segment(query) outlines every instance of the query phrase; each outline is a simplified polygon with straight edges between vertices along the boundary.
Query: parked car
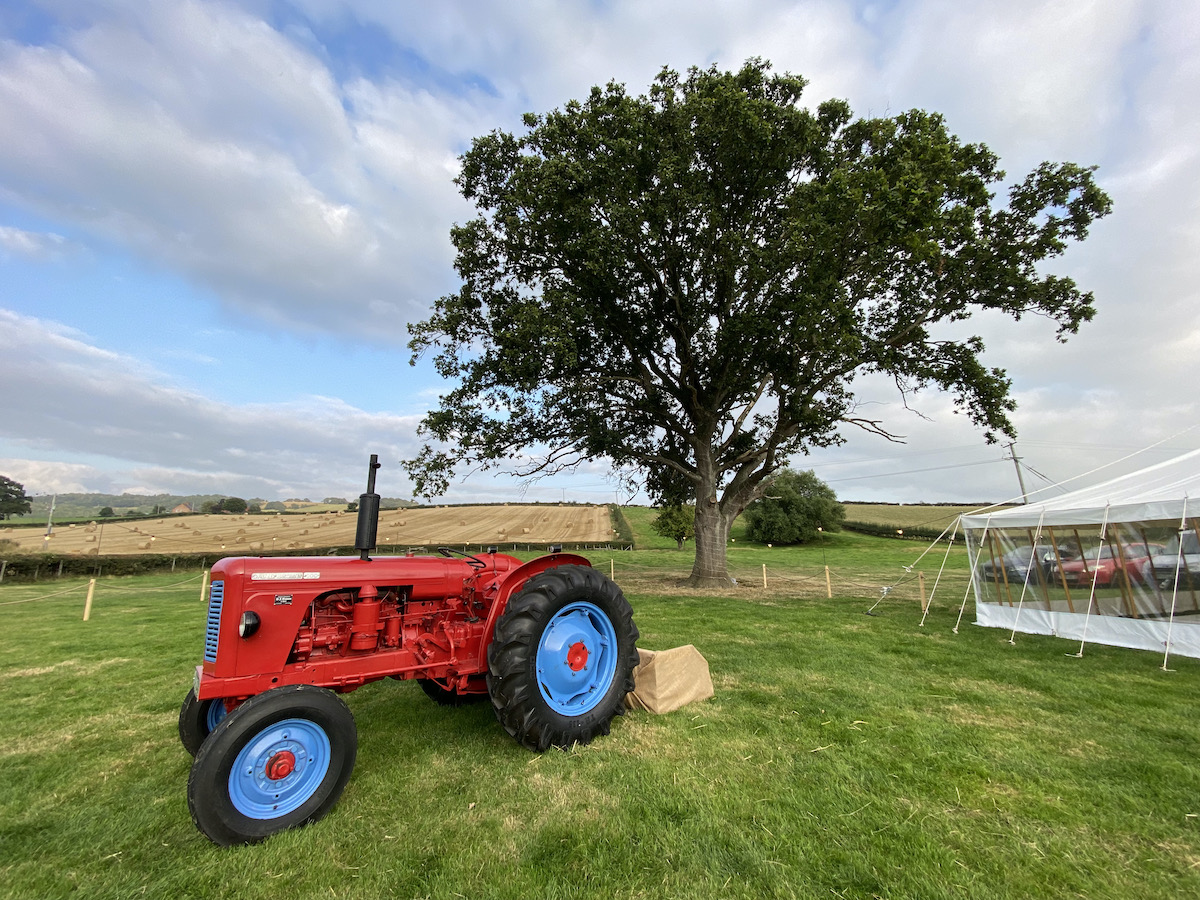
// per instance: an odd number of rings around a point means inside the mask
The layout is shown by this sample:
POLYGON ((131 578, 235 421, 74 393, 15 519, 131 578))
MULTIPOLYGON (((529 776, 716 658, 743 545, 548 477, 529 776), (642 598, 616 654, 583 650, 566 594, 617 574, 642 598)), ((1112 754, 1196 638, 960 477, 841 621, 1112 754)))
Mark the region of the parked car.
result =
MULTIPOLYGON (((1053 545, 1038 545, 1034 547, 1027 546, 1014 548, 993 562, 990 558, 982 564, 981 571, 985 579, 998 581, 1002 580, 998 570, 1002 566, 1004 579, 1011 585, 1020 585, 1025 582, 1032 563, 1036 563, 1044 577, 1048 575, 1055 565, 1058 558, 1068 558, 1075 555, 1075 549, 1060 545, 1057 558, 1053 545)), ((1031 575, 1030 583, 1037 584, 1037 575, 1031 575)))
POLYGON ((1182 553, 1179 538, 1175 538, 1144 561, 1141 567, 1141 574, 1145 583, 1154 585, 1163 590, 1174 590, 1178 570, 1178 586, 1183 589, 1192 589, 1200 586, 1200 540, 1195 531, 1190 530, 1182 533, 1182 553))
POLYGON ((1162 552, 1165 548, 1160 544, 1121 544, 1119 550, 1117 545, 1105 544, 1098 551, 1094 548, 1084 552, 1083 557, 1063 562, 1050 576, 1055 583, 1064 583, 1070 587, 1090 587, 1094 580, 1096 587, 1107 587, 1119 585, 1123 581, 1127 583, 1140 583, 1144 581, 1143 569, 1153 554, 1162 552))

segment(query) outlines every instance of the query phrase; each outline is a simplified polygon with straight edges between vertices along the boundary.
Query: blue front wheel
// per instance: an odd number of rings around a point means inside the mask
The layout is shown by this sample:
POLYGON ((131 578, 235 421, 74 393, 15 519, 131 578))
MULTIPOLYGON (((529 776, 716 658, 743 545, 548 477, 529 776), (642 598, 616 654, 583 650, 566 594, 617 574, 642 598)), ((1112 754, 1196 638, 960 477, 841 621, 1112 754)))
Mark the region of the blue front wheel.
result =
POLYGON ((188 803, 196 826, 213 841, 222 845, 256 842, 280 831, 312 822, 324 816, 338 799, 353 769, 356 755, 357 733, 353 717, 343 701, 330 691, 305 684, 274 689, 244 702, 221 721, 197 753, 188 784, 188 803))
POLYGON ((179 736, 183 747, 194 757, 210 733, 217 727, 227 714, 226 702, 221 698, 198 701, 193 690, 189 690, 181 707, 178 723, 179 736))

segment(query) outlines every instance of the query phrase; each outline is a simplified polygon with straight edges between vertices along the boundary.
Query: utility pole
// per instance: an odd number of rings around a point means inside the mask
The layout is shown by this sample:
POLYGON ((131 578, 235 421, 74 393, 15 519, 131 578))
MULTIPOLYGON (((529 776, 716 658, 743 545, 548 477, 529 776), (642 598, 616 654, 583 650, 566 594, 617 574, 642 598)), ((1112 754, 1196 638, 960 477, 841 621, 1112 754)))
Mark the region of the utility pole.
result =
POLYGON ((52 518, 56 503, 56 494, 53 494, 48 514, 47 524, 47 528, 44 539, 43 546, 44 551, 48 546, 50 538, 53 534, 52 518))
POLYGON ((1009 442, 1007 445, 1009 449, 1015 466, 1022 497, 1023 503, 1028 504, 1027 494, 1019 461, 1019 457, 1016 455, 1015 446, 1015 442, 1009 442))

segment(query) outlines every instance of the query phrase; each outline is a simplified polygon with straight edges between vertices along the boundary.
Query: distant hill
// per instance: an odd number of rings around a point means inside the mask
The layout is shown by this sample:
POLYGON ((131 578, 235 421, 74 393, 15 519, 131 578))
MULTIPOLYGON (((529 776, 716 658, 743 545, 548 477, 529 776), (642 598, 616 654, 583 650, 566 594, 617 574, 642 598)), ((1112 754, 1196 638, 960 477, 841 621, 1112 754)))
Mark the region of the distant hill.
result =
MULTIPOLYGON (((198 514, 205 503, 219 501, 233 495, 213 494, 203 495, 143 494, 63 493, 55 497, 53 520, 59 522, 96 519, 105 507, 111 507, 116 517, 160 515, 168 514, 178 506, 186 504, 198 514)), ((27 515, 10 517, 6 522, 13 524, 45 522, 50 511, 51 495, 38 495, 31 498, 31 511, 27 515)), ((288 511, 298 512, 331 510, 338 507, 306 501, 288 500, 285 505, 288 511)), ((394 498, 382 498, 381 505, 384 509, 410 508, 420 505, 411 501, 394 498)), ((265 508, 269 502, 260 498, 248 498, 251 504, 256 503, 265 508)))

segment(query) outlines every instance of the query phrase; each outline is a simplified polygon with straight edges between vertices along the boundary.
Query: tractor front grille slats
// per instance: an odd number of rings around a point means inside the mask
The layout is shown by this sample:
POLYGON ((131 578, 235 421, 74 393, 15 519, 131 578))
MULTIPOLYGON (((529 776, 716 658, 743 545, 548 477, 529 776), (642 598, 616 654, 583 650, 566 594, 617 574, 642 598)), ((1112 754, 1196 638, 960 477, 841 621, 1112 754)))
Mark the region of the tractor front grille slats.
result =
POLYGON ((204 660, 211 663, 216 661, 224 588, 224 581, 214 581, 210 586, 210 591, 205 641, 204 660))

